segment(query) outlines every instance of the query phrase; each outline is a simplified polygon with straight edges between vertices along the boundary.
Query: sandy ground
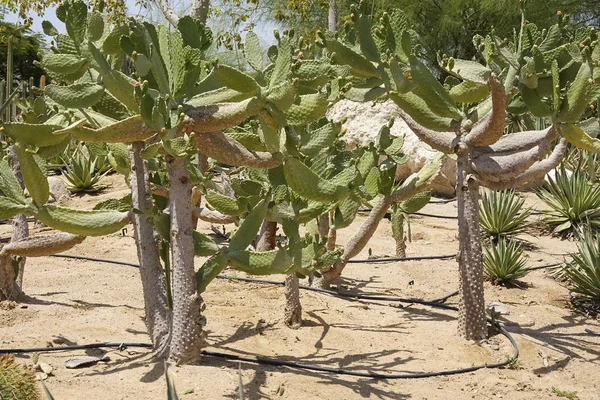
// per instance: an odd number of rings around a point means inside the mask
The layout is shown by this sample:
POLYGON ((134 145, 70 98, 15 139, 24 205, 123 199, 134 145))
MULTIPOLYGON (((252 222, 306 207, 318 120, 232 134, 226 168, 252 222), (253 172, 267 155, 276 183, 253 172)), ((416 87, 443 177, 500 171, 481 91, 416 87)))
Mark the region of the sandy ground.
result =
MULTIPOLYGON (((600 400, 600 337, 587 334, 585 328, 600 332, 600 322, 568 308, 566 287, 552 278, 548 270, 537 270, 525 277, 520 288, 502 288, 486 284, 486 302, 500 301, 511 307, 506 326, 518 343, 521 356, 512 368, 482 370, 460 375, 405 380, 378 380, 235 362, 205 356, 199 364, 173 368, 181 399, 238 399, 238 374, 241 370, 245 399, 536 399, 559 398, 557 391, 576 392, 577 399, 600 400)), ((304 325, 300 330, 289 330, 283 323, 283 287, 216 279, 206 292, 209 350, 261 356, 316 365, 386 373, 442 371, 505 360, 512 352, 509 341, 497 334, 480 346, 457 338, 455 312, 411 304, 368 301, 348 301, 311 292, 302 292, 304 325)), ((140 278, 135 268, 110 264, 45 257, 27 260, 24 288, 29 298, 24 304, 0 304, 0 347, 7 348, 102 342, 149 342, 145 328, 140 278)), ((54 366, 53 374, 45 382, 57 399, 166 399, 166 387, 162 365, 153 361, 146 349, 109 350, 110 361, 89 368, 73 370, 64 368, 64 361, 87 353, 80 351, 40 354, 40 360, 54 366)), ((376 264, 349 264, 338 289, 349 293, 363 292, 433 299, 458 289, 457 263, 452 259, 376 264)), ((407 247, 408 256, 451 254, 457 251, 456 220, 414 216, 411 223, 413 240, 407 247)), ((68 253, 137 263, 131 226, 125 233, 88 239, 68 253)), ((528 242, 528 264, 534 266, 562 261, 562 254, 575 250, 575 245, 532 230, 520 238, 528 242)), ((369 245, 374 255, 392 255, 394 247, 389 221, 383 221, 369 245)), ((106 193, 76 198, 72 202, 89 205, 127 190, 121 181, 112 177, 113 187, 106 193)), ((437 215, 456 216, 456 203, 430 204, 422 211, 437 215)), ((365 217, 360 215, 352 226, 338 233, 338 243, 344 244, 365 217)), ((527 203, 539 210, 544 208, 534 195, 526 193, 527 203)), ((0 237, 7 237, 11 226, 1 225, 0 237)), ((31 365, 30 356, 17 356, 17 361, 31 365)), ((213 234, 208 223, 199 227, 204 234, 213 234)), ((366 248, 358 258, 368 256, 366 248)))

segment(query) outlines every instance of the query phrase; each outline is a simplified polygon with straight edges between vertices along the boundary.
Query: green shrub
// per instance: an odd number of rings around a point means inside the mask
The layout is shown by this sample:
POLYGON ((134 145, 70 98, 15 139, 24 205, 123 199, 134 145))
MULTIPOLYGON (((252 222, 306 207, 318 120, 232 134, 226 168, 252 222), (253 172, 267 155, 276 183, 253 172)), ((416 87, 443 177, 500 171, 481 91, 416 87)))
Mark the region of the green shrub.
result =
POLYGON ((522 232, 527 225, 526 221, 530 214, 530 208, 521 211, 525 200, 514 195, 514 190, 506 190, 504 191, 485 191, 482 197, 480 211, 480 223, 485 235, 491 239, 493 243, 497 243, 500 238, 510 238, 522 232))
POLYGON ((588 230, 578 236, 578 252, 571 255, 572 260, 565 265, 564 274, 570 281, 570 290, 575 294, 575 299, 596 304, 600 304, 600 234, 593 234, 588 230))
POLYGON ((106 186, 100 185, 99 181, 113 170, 110 168, 106 169, 101 159, 97 157, 93 157, 83 151, 80 145, 73 153, 69 161, 65 162, 65 168, 63 171, 63 176, 69 184, 68 188, 72 193, 85 192, 94 192, 105 188, 106 186))
POLYGON ((542 211, 549 216, 543 219, 553 230, 553 232, 564 237, 572 236, 576 229, 583 226, 588 226, 593 230, 600 229, 600 186, 592 184, 586 174, 580 170, 576 170, 569 175, 564 167, 556 170, 555 179, 549 178, 548 184, 538 192, 538 196, 552 209, 542 211))
POLYGON ((492 243, 489 248, 485 248, 484 261, 484 271, 486 278, 494 284, 503 285, 509 284, 525 276, 528 272, 526 265, 526 261, 522 258, 522 249, 517 243, 502 238, 496 243, 492 243))
POLYGON ((14 357, 5 355, 0 357, 0 399, 21 400, 34 400, 40 398, 40 394, 36 384, 36 379, 33 373, 21 365, 14 362, 14 357))

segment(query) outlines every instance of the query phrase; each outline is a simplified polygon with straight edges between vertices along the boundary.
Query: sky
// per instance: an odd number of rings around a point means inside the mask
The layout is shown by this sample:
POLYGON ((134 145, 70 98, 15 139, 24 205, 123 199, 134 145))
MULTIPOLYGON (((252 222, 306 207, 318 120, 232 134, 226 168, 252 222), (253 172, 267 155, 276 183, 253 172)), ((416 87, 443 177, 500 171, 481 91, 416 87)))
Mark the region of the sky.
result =
MULTIPOLYGON (((65 27, 63 23, 56 18, 55 13, 56 7, 51 7, 47 9, 42 17, 32 14, 34 22, 30 29, 35 32, 43 32, 41 24, 43 20, 47 20, 51 22, 59 32, 64 33, 65 31, 65 27)), ((166 23, 166 21, 159 12, 155 10, 151 11, 147 10, 136 4, 136 0, 125 0, 130 15, 134 16, 138 15, 156 22, 166 23)), ((275 24, 271 22, 266 22, 256 21, 257 25, 256 26, 255 31, 261 38, 265 42, 270 44, 274 42, 272 32, 275 24)), ((19 23, 19 19, 17 15, 13 13, 6 13, 4 17, 5 22, 19 23)), ((180 2, 176 6, 178 9, 182 4, 185 5, 185 2, 180 2)), ((209 26, 212 25, 209 18, 209 26)))

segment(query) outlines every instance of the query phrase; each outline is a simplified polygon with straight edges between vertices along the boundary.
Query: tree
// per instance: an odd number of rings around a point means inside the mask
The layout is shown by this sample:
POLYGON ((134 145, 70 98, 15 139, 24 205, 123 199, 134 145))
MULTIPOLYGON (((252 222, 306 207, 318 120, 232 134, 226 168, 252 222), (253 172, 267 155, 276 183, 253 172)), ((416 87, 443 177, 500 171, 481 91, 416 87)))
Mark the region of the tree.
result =
POLYGON ((7 76, 6 74, 7 68, 7 47, 8 37, 13 36, 13 74, 15 81, 33 78, 37 82, 44 71, 33 63, 39 60, 38 54, 43 50, 45 43, 42 35, 33 33, 28 29, 6 22, 0 21, 0 79, 5 80, 7 76))

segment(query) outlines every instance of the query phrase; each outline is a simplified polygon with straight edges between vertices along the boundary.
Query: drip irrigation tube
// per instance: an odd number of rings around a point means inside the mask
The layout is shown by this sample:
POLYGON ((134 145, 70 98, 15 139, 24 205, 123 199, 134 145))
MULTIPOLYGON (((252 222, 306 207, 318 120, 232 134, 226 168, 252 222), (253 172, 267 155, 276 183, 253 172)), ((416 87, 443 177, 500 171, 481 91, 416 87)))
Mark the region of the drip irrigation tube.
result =
POLYGON ((417 261, 421 260, 444 259, 448 259, 456 257, 457 254, 450 254, 448 255, 431 256, 409 257, 401 257, 385 258, 363 259, 351 259, 346 262, 348 263, 380 263, 402 261, 417 261))
MULTIPOLYGON (((202 351, 202 355, 209 356, 234 361, 240 361, 264 365, 330 373, 341 375, 346 375, 379 379, 412 379, 461 374, 487 368, 499 368, 508 365, 512 359, 518 358, 519 354, 518 347, 513 337, 500 325, 496 323, 493 325, 500 330, 501 334, 509 340, 513 348, 513 353, 512 357, 502 362, 449 370, 431 372, 411 373, 383 373, 368 371, 365 372, 339 368, 326 367, 308 364, 299 363, 294 361, 287 361, 261 357, 259 356, 251 357, 234 354, 211 351, 206 350, 202 351)), ((115 348, 122 350, 128 347, 138 347, 151 349, 152 345, 148 343, 94 343, 96 344, 73 345, 45 348, 28 348, 0 349, 0 354, 12 353, 15 354, 51 352, 98 348, 115 348)))
MULTIPOLYGON (((294 369, 298 369, 378 379, 411 379, 460 374, 487 368, 499 368, 507 365, 519 356, 519 349, 514 339, 507 330, 495 321, 487 320, 498 329, 510 342, 513 348, 513 354, 511 358, 498 363, 486 364, 464 368, 441 371, 416 373, 383 373, 368 371, 364 372, 340 368, 334 368, 300 363, 293 361, 285 361, 257 356, 253 357, 210 351, 202 351, 203 355, 235 361, 240 361, 265 365, 286 367, 294 369)), ((368 294, 343 294, 330 290, 301 286, 302 289, 309 290, 343 298, 393 301, 422 304, 422 305, 456 311, 456 307, 441 303, 450 298, 459 292, 454 292, 437 299, 429 301, 420 299, 406 299, 393 296, 387 296, 368 294)), ((97 348, 115 348, 122 350, 128 347, 139 347, 151 349, 153 345, 146 343, 126 343, 107 342, 101 343, 43 348, 30 348, 0 349, 0 354, 7 353, 20 354, 34 352, 50 352, 97 348)), ((81 256, 54 254, 53 257, 59 257, 109 263, 128 266, 139 267, 139 265, 132 263, 81 256)), ((284 282, 244 278, 230 277, 220 274, 217 278, 226 279, 233 279, 246 282, 253 282, 282 285, 284 282)))
MULTIPOLYGON (((388 296, 376 294, 362 294, 340 293, 336 291, 313 287, 309 286, 301 285, 300 288, 308 291, 312 291, 342 298, 365 300, 386 301, 406 303, 416 303, 445 309, 456 310, 453 306, 442 304, 445 300, 458 294, 457 290, 438 299, 428 300, 409 298, 403 298, 395 296, 388 296)), ((50 256, 52 257, 83 260, 108 263, 112 264, 128 266, 139 268, 138 264, 126 262, 82 256, 56 254, 50 256)), ((219 274, 216 278, 221 279, 234 280, 242 282, 248 282, 266 284, 270 284, 284 286, 286 282, 251 278, 237 277, 229 275, 219 274)))

